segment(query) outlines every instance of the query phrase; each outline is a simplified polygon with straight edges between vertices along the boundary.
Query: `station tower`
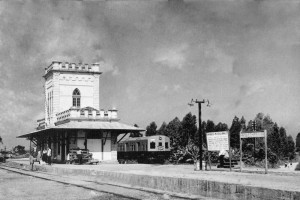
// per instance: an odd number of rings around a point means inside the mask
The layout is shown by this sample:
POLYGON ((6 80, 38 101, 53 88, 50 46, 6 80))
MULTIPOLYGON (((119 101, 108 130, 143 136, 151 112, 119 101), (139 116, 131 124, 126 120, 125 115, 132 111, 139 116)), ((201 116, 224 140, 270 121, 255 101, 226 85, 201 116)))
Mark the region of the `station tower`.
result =
POLYGON ((52 64, 45 69, 45 75, 43 76, 45 79, 45 127, 52 127, 57 120, 56 118, 56 114, 62 112, 71 108, 76 108, 91 107, 97 110, 100 110, 100 77, 101 73, 99 64, 93 64, 91 65, 79 63, 79 64, 64 62, 66 63, 58 62, 52 62, 52 64))

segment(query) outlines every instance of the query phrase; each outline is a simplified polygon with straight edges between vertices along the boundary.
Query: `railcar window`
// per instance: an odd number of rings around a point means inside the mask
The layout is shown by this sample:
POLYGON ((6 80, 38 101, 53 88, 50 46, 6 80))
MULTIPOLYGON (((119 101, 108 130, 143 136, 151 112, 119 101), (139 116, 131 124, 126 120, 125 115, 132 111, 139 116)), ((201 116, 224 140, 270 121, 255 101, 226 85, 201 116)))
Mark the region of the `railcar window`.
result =
POLYGON ((140 149, 140 142, 137 142, 137 151, 141 150, 140 149))
POLYGON ((150 145, 150 149, 155 149, 155 142, 151 142, 150 145))
POLYGON ((168 142, 165 142, 165 148, 168 149, 169 147, 168 142))
POLYGON ((158 146, 162 146, 162 141, 161 143, 160 141, 158 146))

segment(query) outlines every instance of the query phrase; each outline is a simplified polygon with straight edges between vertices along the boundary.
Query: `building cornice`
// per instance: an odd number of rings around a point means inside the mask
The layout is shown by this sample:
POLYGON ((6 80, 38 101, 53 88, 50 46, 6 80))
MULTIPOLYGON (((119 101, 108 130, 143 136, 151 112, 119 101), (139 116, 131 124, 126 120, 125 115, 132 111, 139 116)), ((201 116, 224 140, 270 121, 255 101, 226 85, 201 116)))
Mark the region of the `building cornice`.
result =
POLYGON ((71 70, 49 70, 51 71, 47 72, 48 73, 43 76, 46 80, 51 74, 52 74, 56 72, 64 73, 64 72, 76 74, 80 73, 81 74, 93 74, 91 75, 97 74, 101 75, 103 73, 101 72, 87 71, 71 70))

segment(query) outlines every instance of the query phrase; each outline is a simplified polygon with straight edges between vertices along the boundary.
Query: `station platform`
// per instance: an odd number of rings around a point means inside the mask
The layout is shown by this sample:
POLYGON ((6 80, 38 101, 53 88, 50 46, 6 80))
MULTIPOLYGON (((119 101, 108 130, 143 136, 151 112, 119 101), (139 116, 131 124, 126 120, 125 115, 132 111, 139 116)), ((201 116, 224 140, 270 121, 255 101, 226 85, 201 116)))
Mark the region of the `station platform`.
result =
MULTIPOLYGON (((287 168, 283 167, 276 169, 269 169, 268 174, 264 174, 264 169, 260 168, 244 168, 241 173, 237 167, 231 170, 212 167, 211 171, 194 171, 194 165, 163 165, 141 164, 112 164, 86 165, 71 165, 63 164, 41 165, 35 162, 34 170, 65 176, 72 176, 87 180, 98 181, 115 184, 126 185, 130 187, 148 188, 173 192, 182 193, 190 195, 199 195, 227 199, 300 199, 300 171, 294 171, 297 162, 287 168)), ((6 161, 5 165, 9 166, 29 169, 29 159, 14 159, 6 161)))

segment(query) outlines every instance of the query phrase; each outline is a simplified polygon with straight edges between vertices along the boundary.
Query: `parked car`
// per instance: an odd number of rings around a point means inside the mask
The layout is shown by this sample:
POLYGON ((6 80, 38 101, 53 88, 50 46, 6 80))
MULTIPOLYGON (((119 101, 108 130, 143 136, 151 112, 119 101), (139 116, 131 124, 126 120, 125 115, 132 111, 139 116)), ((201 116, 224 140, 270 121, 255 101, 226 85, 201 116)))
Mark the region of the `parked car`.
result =
POLYGON ((0 162, 5 162, 6 160, 3 154, 0 153, 0 162))

